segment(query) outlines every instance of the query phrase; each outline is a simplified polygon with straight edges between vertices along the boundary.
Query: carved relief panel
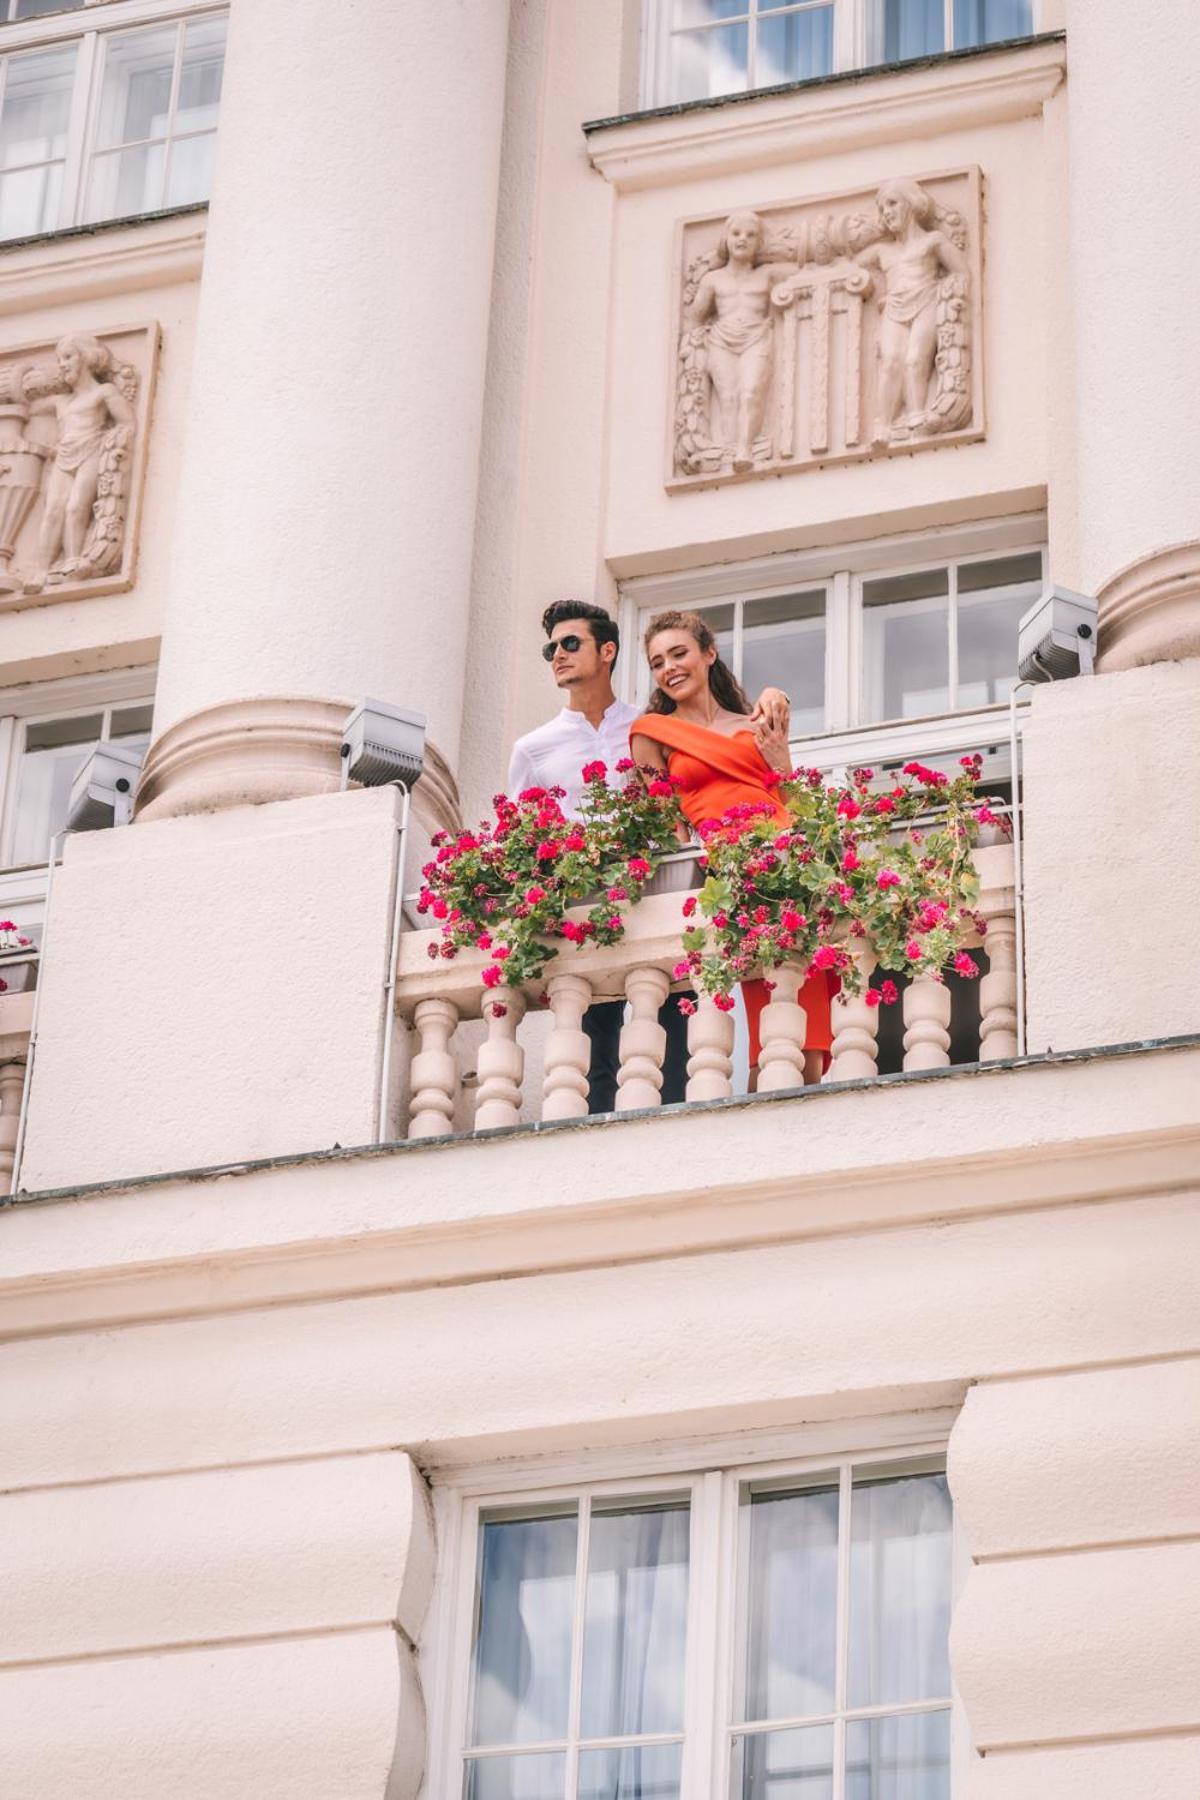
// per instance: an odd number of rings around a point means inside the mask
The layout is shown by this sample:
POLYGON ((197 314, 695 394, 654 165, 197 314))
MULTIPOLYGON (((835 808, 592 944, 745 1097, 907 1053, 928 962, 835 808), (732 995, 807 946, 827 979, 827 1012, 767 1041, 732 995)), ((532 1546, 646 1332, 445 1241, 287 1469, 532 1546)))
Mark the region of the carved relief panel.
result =
POLYGON ((903 452, 982 437, 980 177, 972 168, 786 205, 686 221, 680 234, 676 367, 668 487, 679 488, 903 452))
POLYGON ((125 589, 132 584, 141 483, 159 337, 157 325, 75 334, 0 354, 0 611, 125 589))

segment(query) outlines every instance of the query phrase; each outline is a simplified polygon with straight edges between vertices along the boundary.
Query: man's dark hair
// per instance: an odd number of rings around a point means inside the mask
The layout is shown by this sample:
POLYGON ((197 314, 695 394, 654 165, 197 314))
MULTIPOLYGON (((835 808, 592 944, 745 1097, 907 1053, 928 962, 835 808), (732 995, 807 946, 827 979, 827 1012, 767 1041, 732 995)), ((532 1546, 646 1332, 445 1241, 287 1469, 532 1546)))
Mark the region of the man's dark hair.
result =
POLYGON ((556 625, 569 621, 580 620, 587 622, 596 645, 612 643, 619 653, 620 642, 618 625, 605 609, 595 604, 567 599, 557 601, 547 608, 542 615, 542 629, 548 639, 556 625))

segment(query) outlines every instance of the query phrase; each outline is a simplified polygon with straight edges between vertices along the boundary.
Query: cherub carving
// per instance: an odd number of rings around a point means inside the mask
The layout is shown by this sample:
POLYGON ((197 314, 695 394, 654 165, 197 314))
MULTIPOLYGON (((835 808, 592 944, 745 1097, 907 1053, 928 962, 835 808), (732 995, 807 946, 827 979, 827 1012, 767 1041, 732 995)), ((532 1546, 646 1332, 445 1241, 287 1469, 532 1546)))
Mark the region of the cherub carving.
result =
POLYGON ((128 465, 134 434, 137 373, 130 365, 118 365, 109 348, 92 335, 72 334, 58 342, 56 374, 36 369, 26 372, 24 386, 31 413, 53 413, 58 429, 44 488, 37 571, 24 582, 31 592, 72 579, 83 580, 111 572, 120 563, 125 521, 128 465))
POLYGON ((877 443, 956 428, 970 417, 970 388, 966 373, 969 264, 952 215, 939 215, 934 199, 914 181, 897 179, 880 188, 877 200, 881 237, 858 252, 857 261, 865 270, 878 269, 884 280, 880 304, 879 369, 874 439, 877 443), (936 366, 940 381, 930 393, 936 366))

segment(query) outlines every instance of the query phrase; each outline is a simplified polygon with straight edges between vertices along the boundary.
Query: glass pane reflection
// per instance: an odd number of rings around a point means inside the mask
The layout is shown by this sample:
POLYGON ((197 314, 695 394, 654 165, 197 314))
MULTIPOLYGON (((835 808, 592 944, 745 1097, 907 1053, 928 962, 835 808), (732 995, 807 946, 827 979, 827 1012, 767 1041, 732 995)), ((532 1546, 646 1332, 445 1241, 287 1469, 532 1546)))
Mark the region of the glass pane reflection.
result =
POLYGON ((74 82, 77 44, 62 47, 8 58, 6 68, 3 108, 0 114, 0 162, 6 167, 22 166, 64 156, 71 97, 74 82))
POLYGON ((944 1473, 856 1482, 852 1496, 849 1649, 849 1702, 852 1707, 886 1705, 946 1697, 950 1692, 948 1650, 951 1592, 951 1501, 944 1473))
POLYGON ((846 1800, 950 1800, 950 1711, 853 1721, 848 1723, 846 1746, 846 1800))
POLYGON ((831 73, 833 58, 833 6, 759 19, 754 79, 754 87, 763 87, 819 77, 831 73))
POLYGON ((868 580, 863 585, 863 719, 867 724, 900 717, 917 717, 946 711, 949 706, 949 571, 942 569, 909 575, 868 580))
POLYGON ((682 1729, 683 1717, 690 1514, 686 1505, 605 1511, 593 1508, 589 1540, 581 1720, 581 1736, 595 1738, 659 1734, 682 1729))
POLYGON ((565 1757, 560 1753, 491 1757, 468 1761, 464 1786, 465 1800, 563 1800, 565 1785, 565 1757))
POLYGON ((954 48, 960 48, 1002 41, 1032 34, 1032 0, 954 0, 954 48))
POLYGON ((679 1800, 682 1745, 637 1746, 587 1751, 579 1756, 578 1800, 679 1800))
POLYGON ((748 24, 736 24, 695 32, 678 32, 671 37, 669 49, 669 102, 676 103, 744 91, 748 83, 748 24))
POLYGON ((178 38, 177 28, 170 24, 109 37, 105 45, 104 72, 96 141, 98 146, 114 146, 166 135, 174 61, 178 38))
POLYGON ((735 1742, 732 1790, 732 1800, 833 1800, 833 1728, 829 1725, 749 1735, 735 1742))
POLYGON ((749 1503, 749 1548, 746 1686, 743 1717, 752 1720, 820 1715, 833 1709, 835 1671, 838 1493, 835 1486, 798 1492, 752 1494, 749 1503))
POLYGON ((814 735, 825 730, 825 603, 823 591, 817 591, 747 602, 743 614, 742 684, 753 701, 765 685, 776 685, 789 694, 792 704, 791 735, 814 735))
MULTIPOLYGON (((532 1520, 492 1520, 482 1525, 474 1673, 474 1694, 471 1742, 476 1745, 521 1743, 563 1739, 567 1726, 578 1519, 572 1514, 532 1520)), ((493 1800, 502 1790, 480 1787, 477 1800, 493 1800)))
POLYGON ((943 0, 884 0, 884 61, 889 62, 939 53, 945 48, 944 35, 945 26, 943 0))

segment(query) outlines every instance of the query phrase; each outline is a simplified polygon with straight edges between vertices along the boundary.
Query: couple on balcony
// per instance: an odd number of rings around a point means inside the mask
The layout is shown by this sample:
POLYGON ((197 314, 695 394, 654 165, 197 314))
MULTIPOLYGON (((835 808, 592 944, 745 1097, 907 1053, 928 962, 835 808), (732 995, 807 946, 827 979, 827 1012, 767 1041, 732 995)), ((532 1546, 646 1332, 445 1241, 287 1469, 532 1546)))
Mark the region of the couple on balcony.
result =
MULTIPOLYGON (((717 651, 709 626, 695 613, 667 612, 652 618, 643 641, 655 689, 645 711, 616 699, 611 678, 619 650, 619 626, 601 606, 568 600, 556 602, 544 612, 542 654, 567 702, 556 717, 516 741, 510 763, 507 789, 514 795, 532 786, 564 789, 563 811, 578 814, 584 786, 582 768, 600 759, 613 776, 617 763, 632 756, 648 781, 660 770, 675 778, 681 809, 693 829, 737 804, 771 804, 782 825, 790 820, 774 793, 775 776, 790 774, 788 695, 767 687, 753 705, 717 651)), ((611 1112, 615 1102, 624 1001, 616 1000, 592 1005, 583 1023, 590 1042, 589 1113, 611 1112)), ((823 973, 808 977, 797 997, 806 1012, 805 1081, 818 1081, 831 1047, 830 978, 823 973)), ((664 1105, 683 1100, 686 1083, 686 1020, 672 995, 658 1015, 666 1034, 662 1092, 664 1105)), ((760 1054, 759 1020, 770 993, 764 980, 742 984, 749 1027, 752 1082, 760 1054)))

